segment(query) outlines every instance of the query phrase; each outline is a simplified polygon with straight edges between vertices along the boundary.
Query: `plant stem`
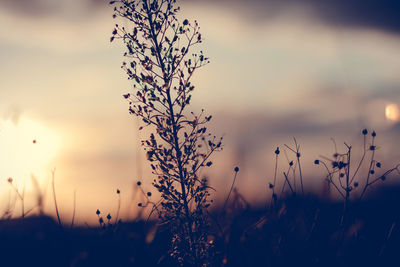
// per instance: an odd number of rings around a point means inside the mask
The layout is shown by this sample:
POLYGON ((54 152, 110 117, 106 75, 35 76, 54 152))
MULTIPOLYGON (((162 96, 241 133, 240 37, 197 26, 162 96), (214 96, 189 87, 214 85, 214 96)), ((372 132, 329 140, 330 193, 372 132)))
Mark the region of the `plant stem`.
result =
POLYGON ((178 165, 179 174, 182 197, 185 213, 190 240, 190 246, 191 250, 193 249, 194 239, 192 229, 192 221, 190 213, 189 206, 187 199, 185 184, 185 178, 183 173, 182 158, 182 154, 179 145, 178 131, 171 96, 170 88, 169 88, 170 81, 167 77, 163 60, 161 54, 161 50, 158 43, 154 28, 154 21, 152 20, 152 16, 148 7, 147 0, 141 0, 144 2, 151 33, 151 37, 154 43, 156 51, 156 56, 158 60, 162 70, 165 84, 169 86, 166 90, 167 101, 169 112, 169 116, 172 123, 172 128, 173 140, 174 144, 173 146, 176 153, 176 157, 178 165))
POLYGON ((228 202, 234 186, 237 176, 238 171, 237 173, 235 170, 235 173, 233 181, 228 195, 227 198, 224 203, 223 209, 225 212, 226 206, 228 202))
POLYGON ((76 207, 76 189, 74 192, 74 199, 73 212, 71 224, 71 228, 73 228, 75 219, 76 207))
POLYGON ((55 189, 55 170, 56 169, 52 170, 52 182, 53 196, 55 207, 57 217, 59 225, 62 226, 61 221, 59 214, 57 203, 55 189))

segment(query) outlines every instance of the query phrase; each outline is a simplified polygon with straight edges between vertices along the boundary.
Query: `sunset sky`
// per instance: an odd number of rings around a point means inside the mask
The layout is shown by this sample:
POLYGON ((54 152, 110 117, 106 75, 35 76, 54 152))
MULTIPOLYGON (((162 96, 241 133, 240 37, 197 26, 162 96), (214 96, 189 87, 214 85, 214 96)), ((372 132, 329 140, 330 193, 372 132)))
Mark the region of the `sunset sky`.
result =
MULTIPOLYGON (((360 133, 362 128, 375 129, 378 133, 379 157, 388 164, 400 162, 400 153, 397 146, 400 135, 399 113, 400 97, 400 4, 395 0, 372 1, 284 0, 183 1, 180 17, 199 21, 204 39, 202 49, 211 59, 211 64, 200 70, 194 77, 196 87, 192 108, 195 112, 203 108, 215 118, 209 127, 215 134, 224 136, 225 150, 214 157, 214 166, 208 172, 211 182, 222 196, 228 191, 226 184, 231 182, 234 166, 240 166, 237 188, 252 201, 261 200, 269 194, 266 186, 272 179, 275 147, 292 143, 292 137, 296 137, 301 146, 304 170, 312 179, 308 182, 310 186, 319 187, 324 173, 311 163, 320 155, 331 156, 333 147, 330 137, 334 137, 340 148, 345 140, 356 147, 362 144, 360 133)), ((51 172, 55 168, 57 195, 62 218, 69 221, 72 211, 74 190, 77 196, 77 223, 92 222, 96 220, 95 212, 97 208, 105 212, 115 212, 117 204, 116 188, 121 189, 123 218, 127 218, 133 186, 139 178, 150 191, 152 178, 138 141, 147 136, 138 136, 138 120, 130 115, 122 95, 133 88, 121 68, 124 48, 121 42, 109 42, 114 23, 111 7, 101 0, 0 0, 0 217, 7 204, 12 190, 6 181, 11 176, 21 191, 24 184, 28 210, 34 204, 35 192, 31 179, 31 173, 37 178, 47 196, 46 203, 48 213, 53 213, 49 184, 51 172)), ((286 166, 282 157, 281 166, 286 166)))

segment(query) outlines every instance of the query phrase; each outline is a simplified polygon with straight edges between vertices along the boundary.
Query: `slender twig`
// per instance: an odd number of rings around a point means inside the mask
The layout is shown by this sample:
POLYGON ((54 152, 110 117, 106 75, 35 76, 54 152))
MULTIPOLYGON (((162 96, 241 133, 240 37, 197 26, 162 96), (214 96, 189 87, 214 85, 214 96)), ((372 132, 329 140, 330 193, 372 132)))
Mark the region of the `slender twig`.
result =
MULTIPOLYGON (((292 194, 294 194, 293 189, 287 176, 286 176, 281 190, 281 194, 283 194, 285 189, 286 184, 288 183, 291 190, 292 194)), ((289 175, 289 173, 292 167, 289 162, 289 166, 286 173, 289 175)), ((284 174, 285 176, 285 173, 284 174)))
POLYGON ((52 182, 53 196, 54 202, 57 218, 59 225, 59 226, 63 226, 62 225, 58 209, 56 197, 55 186, 55 169, 53 169, 52 172, 52 182))
POLYGON ((76 190, 74 190, 74 196, 73 207, 73 211, 71 224, 71 228, 73 228, 75 219, 76 209, 76 190))
POLYGON ((286 181, 289 186, 289 187, 291 191, 293 195, 294 193, 294 191, 290 183, 286 173, 285 172, 283 173, 286 181))
MULTIPOLYGON (((14 179, 10 178, 8 180, 9 183, 16 193, 16 197, 18 197, 21 201, 21 216, 23 220, 25 216, 24 205, 24 199, 25 185, 25 183, 23 188, 22 195, 19 191, 17 187, 13 182, 13 180, 14 179)), ((15 203, 14 204, 15 206, 15 203)))
POLYGON ((332 174, 329 170, 329 169, 326 164, 325 162, 321 161, 320 161, 323 166, 324 166, 328 173, 327 178, 326 178, 329 183, 334 185, 334 186, 337 191, 342 197, 344 200, 345 196, 344 195, 333 180, 332 175, 332 174))
POLYGON ((273 191, 272 197, 273 199, 275 194, 276 180, 277 172, 278 164, 279 148, 277 148, 278 153, 275 152, 276 155, 275 160, 274 176, 272 191, 273 191))
POLYGON ((367 176, 365 185, 364 186, 361 194, 359 198, 361 200, 366 192, 370 184, 369 182, 370 182, 371 171, 374 165, 375 160, 374 159, 375 155, 375 151, 374 139, 373 137, 371 147, 374 147, 374 149, 372 151, 371 159, 369 167, 367 176))
POLYGON ((300 180, 302 192, 303 196, 304 194, 304 189, 303 180, 302 171, 300 163, 300 156, 301 156, 299 151, 300 147, 300 146, 297 145, 297 143, 296 138, 293 138, 295 143, 296 149, 296 156, 298 165, 300 180))
POLYGON ((223 209, 225 212, 227 204, 229 200, 231 194, 235 183, 238 171, 235 171, 234 177, 229 193, 224 203, 223 209))
POLYGON ((153 206, 148 216, 147 215, 146 223, 148 223, 153 213, 156 211, 159 213, 160 212, 158 208, 158 207, 161 202, 161 200, 159 200, 159 201, 155 203, 154 202, 150 202, 148 203, 153 205, 153 206))
POLYGON ((392 235, 392 233, 396 225, 396 222, 393 222, 390 228, 383 244, 380 251, 379 256, 380 257, 382 256, 386 248, 388 242, 392 235))
MULTIPOLYGON (((296 180, 296 173, 295 171, 297 167, 297 160, 294 164, 293 169, 292 167, 293 181, 293 187, 295 193, 297 191, 296 180)), ((284 149, 284 153, 288 163, 290 166, 290 161, 286 151, 286 149, 284 149)), ((287 173, 288 177, 289 175, 289 170, 287 173)), ((287 147, 289 147, 286 144, 284 145, 287 147)), ((290 150, 292 149, 290 148, 289 148, 290 150)))
POLYGON ((355 171, 353 174, 353 175, 350 181, 351 181, 351 183, 353 182, 365 158, 366 154, 366 135, 364 135, 363 140, 363 154, 355 171))
POLYGON ((303 196, 304 194, 304 189, 303 178, 301 166, 300 161, 301 154, 300 153, 300 147, 297 143, 297 141, 295 137, 293 137, 295 148, 295 149, 292 148, 285 144, 286 147, 293 152, 296 156, 296 161, 299 172, 300 183, 302 192, 303 196))
POLYGON ((118 222, 120 210, 121 204, 121 197, 119 189, 118 190, 117 192, 118 196, 118 205, 117 212, 115 220, 115 224, 119 223, 118 222))

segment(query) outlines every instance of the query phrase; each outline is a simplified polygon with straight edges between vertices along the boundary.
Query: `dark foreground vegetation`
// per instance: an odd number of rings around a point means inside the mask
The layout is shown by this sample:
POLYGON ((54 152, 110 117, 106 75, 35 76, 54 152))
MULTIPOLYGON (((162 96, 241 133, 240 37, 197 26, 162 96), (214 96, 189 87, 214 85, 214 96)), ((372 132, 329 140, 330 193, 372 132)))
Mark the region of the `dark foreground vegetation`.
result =
MULTIPOLYGON (((233 194, 229 205, 224 209, 217 209, 212 212, 213 223, 211 225, 209 240, 212 244, 212 249, 209 253, 209 262, 211 266, 394 266, 400 266, 399 250, 400 246, 400 231, 399 227, 400 207, 400 187, 392 186, 379 189, 361 202, 352 203, 344 223, 341 223, 343 212, 343 203, 328 201, 313 195, 303 197, 291 195, 279 201, 276 206, 264 209, 249 206, 237 192, 233 194)), ((155 223, 142 221, 124 222, 106 227, 87 227, 61 228, 55 220, 49 217, 28 217, 23 219, 12 219, 0 221, 0 250, 1 266, 177 266, 176 261, 169 254, 172 232, 155 223)))

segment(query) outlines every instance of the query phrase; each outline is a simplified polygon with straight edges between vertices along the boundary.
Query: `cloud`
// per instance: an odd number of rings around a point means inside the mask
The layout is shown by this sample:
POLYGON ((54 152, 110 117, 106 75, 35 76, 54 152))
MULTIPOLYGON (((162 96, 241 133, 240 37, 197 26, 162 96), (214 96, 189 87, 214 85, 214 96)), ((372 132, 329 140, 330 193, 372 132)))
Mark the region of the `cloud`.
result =
MULTIPOLYGON (((296 1, 290 0, 221 0, 217 1, 213 0, 198 1, 188 0, 180 0, 181 5, 188 3, 206 7, 211 11, 215 6, 219 6, 225 9, 235 9, 239 15, 244 17, 249 20, 263 20, 276 17, 289 10, 297 10, 319 19, 332 26, 345 27, 370 28, 400 34, 400 21, 398 18, 398 11, 400 8, 400 2, 396 0, 386 0, 376 1, 372 0, 346 1, 318 0, 300 0, 296 1)), ((13 12, 31 16, 39 16, 55 14, 86 16, 91 16, 99 11, 107 9, 109 1, 105 0, 4 0, 0 0, 0 7, 4 7, 13 12)))
MULTIPOLYGON (((273 18, 289 10, 295 10, 300 11, 317 18, 332 26, 345 27, 370 28, 400 34, 400 21, 398 18, 398 11, 400 8, 400 2, 396 0, 389 0, 375 1, 371 0, 361 1, 343 1, 321 0, 300 0, 296 1, 290 0, 228 0, 212 1, 208 0, 209 4, 215 6, 219 5, 229 9, 235 9, 239 15, 243 16, 248 19, 255 21, 273 18)), ((192 0, 185 0, 188 2, 196 2, 192 0)))
POLYGON ((6 9, 11 13, 34 17, 52 16, 56 15, 58 18, 60 15, 68 17, 90 17, 102 10, 106 10, 109 1, 105 0, 0 0, 0 6, 6 9))
POLYGON ((50 13, 55 10, 54 9, 55 5, 48 1, 38 0, 0 0, 0 6, 6 8, 10 11, 23 14, 35 16, 39 16, 50 13))
POLYGON ((364 27, 378 29, 391 32, 400 33, 400 22, 398 18, 398 11, 400 7, 399 1, 393 0, 373 1, 369 0, 365 1, 340 1, 318 0, 305 0, 303 1, 308 2, 316 9, 319 16, 328 22, 334 25, 341 26, 364 27))

